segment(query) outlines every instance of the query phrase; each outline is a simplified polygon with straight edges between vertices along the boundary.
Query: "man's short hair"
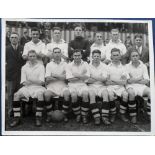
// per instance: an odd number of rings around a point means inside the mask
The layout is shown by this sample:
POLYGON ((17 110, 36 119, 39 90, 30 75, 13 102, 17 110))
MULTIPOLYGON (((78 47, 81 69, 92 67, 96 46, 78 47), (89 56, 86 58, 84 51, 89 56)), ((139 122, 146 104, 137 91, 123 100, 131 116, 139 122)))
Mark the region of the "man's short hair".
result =
POLYGON ((80 49, 76 49, 72 52, 74 53, 72 54, 80 52, 82 55, 82 50, 80 49))
POLYGON ((57 30, 62 31, 60 27, 53 27, 53 31, 57 30))
POLYGON ((101 51, 99 50, 93 50, 92 53, 93 56, 96 52, 97 53, 101 55, 101 51))
POLYGON ((40 30, 36 27, 34 27, 31 29, 31 33, 33 31, 38 31, 40 34, 40 30))
POLYGON ((101 34, 103 37, 103 33, 100 31, 98 31, 94 33, 94 36, 96 36, 96 34, 101 34))
POLYGON ((120 49, 116 48, 112 48, 114 49, 111 49, 111 54, 114 52, 119 52, 120 54, 120 49))
POLYGON ((60 50, 61 53, 61 49, 57 47, 56 47, 54 48, 53 49, 53 53, 56 49, 60 50))
POLYGON ((132 49, 131 53, 130 54, 130 58, 132 54, 132 53, 136 52, 140 57, 140 55, 137 49, 132 49))
POLYGON ((37 55, 36 51, 34 50, 30 50, 30 52, 29 50, 27 55, 29 56, 30 53, 33 53, 37 55))
POLYGON ((11 32, 10 36, 10 38, 12 34, 16 34, 19 38, 19 34, 16 32, 11 32))
POLYGON ((81 24, 77 24, 74 26, 74 30, 78 27, 80 27, 82 30, 83 32, 84 29, 82 25, 81 24))
POLYGON ((140 34, 135 34, 134 39, 139 38, 143 39, 143 36, 140 34))
POLYGON ((119 34, 119 29, 117 28, 112 28, 111 30, 111 34, 113 32, 118 32, 119 34))

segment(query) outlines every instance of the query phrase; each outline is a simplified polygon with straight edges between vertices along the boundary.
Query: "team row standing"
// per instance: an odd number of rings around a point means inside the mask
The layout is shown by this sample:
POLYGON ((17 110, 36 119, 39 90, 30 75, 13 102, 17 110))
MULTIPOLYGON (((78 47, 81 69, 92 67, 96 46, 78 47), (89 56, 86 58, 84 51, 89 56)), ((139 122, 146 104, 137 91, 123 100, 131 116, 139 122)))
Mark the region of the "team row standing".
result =
POLYGON ((23 66, 22 71, 21 82, 24 86, 15 93, 14 98, 13 105, 14 115, 15 119, 11 122, 10 126, 13 127, 20 124, 21 118, 21 113, 20 100, 30 101, 29 100, 30 97, 37 98, 36 111, 36 126, 40 126, 42 121, 42 113, 45 99, 47 113, 47 117, 46 121, 50 123, 53 103, 52 101, 53 97, 58 96, 64 98, 63 106, 63 112, 65 115, 64 121, 68 121, 67 114, 71 103, 72 105, 72 109, 76 117, 76 121, 79 122, 82 120, 83 124, 88 122, 88 113, 90 108, 96 125, 100 125, 100 118, 105 125, 109 125, 115 121, 116 113, 116 109, 115 100, 119 97, 121 98, 120 109, 119 108, 120 117, 123 121, 127 122, 126 113, 128 109, 130 118, 132 123, 137 123, 136 110, 136 106, 135 97, 138 95, 142 97, 144 96, 148 97, 148 115, 150 108, 150 89, 146 85, 149 81, 149 77, 147 71, 147 67, 139 59, 139 54, 136 50, 131 53, 131 61, 128 65, 124 66, 121 63, 121 54, 119 49, 115 48, 111 49, 111 54, 112 62, 108 66, 101 62, 101 52, 98 50, 94 50, 92 54, 92 61, 88 66, 88 63, 82 60, 82 54, 81 50, 74 50, 73 57, 73 61, 68 64, 61 60, 61 49, 57 48, 53 48, 53 61, 49 62, 46 67, 46 73, 44 67, 37 59, 37 53, 33 50, 28 51, 28 62, 23 66), (102 99, 102 104, 101 109, 98 108, 96 100, 96 96, 102 99), (82 97, 82 101, 79 102, 78 97, 82 97), (42 86, 45 81, 46 88, 42 86), (69 81, 67 84, 65 80, 69 81))

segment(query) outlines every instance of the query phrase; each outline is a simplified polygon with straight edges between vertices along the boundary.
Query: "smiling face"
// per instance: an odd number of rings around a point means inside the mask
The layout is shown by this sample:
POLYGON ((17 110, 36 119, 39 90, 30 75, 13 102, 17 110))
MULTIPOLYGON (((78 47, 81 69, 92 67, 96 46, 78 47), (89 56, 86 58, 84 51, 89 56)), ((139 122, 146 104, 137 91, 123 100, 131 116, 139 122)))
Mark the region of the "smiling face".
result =
POLYGON ((142 44, 142 38, 138 37, 136 37, 135 39, 135 43, 139 48, 142 44))
POLYGON ((94 53, 92 56, 93 62, 95 63, 99 63, 101 59, 101 54, 99 53, 94 53))
POLYGON ((32 31, 32 40, 35 44, 36 43, 39 41, 39 31, 32 31))

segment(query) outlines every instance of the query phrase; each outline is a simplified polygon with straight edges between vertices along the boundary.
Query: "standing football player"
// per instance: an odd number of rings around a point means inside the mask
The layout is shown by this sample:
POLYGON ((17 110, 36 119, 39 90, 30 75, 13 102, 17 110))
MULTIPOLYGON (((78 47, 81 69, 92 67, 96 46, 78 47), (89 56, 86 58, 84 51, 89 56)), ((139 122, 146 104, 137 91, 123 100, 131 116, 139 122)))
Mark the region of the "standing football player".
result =
POLYGON ((47 44, 47 58, 48 56, 51 60, 52 58, 52 53, 53 49, 57 47, 61 49, 61 56, 64 61, 68 62, 68 44, 61 38, 62 34, 61 29, 58 27, 54 27, 53 30, 53 39, 51 43, 47 44))
POLYGON ((45 51, 46 53, 45 48, 45 43, 44 43, 39 39, 40 33, 39 29, 37 28, 32 28, 31 33, 32 40, 26 43, 24 47, 23 55, 22 55, 24 60, 28 60, 28 51, 33 50, 35 50, 37 54, 37 58, 41 63, 42 61, 42 60, 45 56, 45 51))
POLYGON ((82 35, 83 35, 83 31, 82 26, 79 25, 75 27, 74 31, 75 39, 70 41, 72 42, 69 43, 69 52, 68 54, 71 61, 73 60, 73 56, 74 50, 79 49, 81 50, 82 55, 82 59, 83 61, 87 61, 90 55, 90 45, 88 40, 84 39, 82 35))
POLYGON ((127 51, 126 52, 126 47, 119 38, 119 30, 117 29, 112 29, 111 32, 111 39, 107 45, 106 46, 106 58, 105 63, 109 64, 111 61, 111 50, 114 48, 116 48, 120 50, 121 59, 120 59, 123 64, 125 63, 124 56, 125 55, 127 51))

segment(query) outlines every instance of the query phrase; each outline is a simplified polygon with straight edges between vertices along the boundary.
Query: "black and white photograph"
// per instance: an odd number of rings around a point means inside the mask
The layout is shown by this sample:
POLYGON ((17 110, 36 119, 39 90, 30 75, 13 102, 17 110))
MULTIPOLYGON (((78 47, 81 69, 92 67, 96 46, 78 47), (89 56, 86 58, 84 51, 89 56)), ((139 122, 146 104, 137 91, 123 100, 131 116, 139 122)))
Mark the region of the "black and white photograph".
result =
POLYGON ((3 71, 2 80, 2 134, 5 135, 129 135, 150 135, 155 133, 155 121, 152 115, 155 116, 155 111, 152 107, 155 101, 154 80, 154 57, 153 44, 152 21, 148 20, 88 19, 2 19, 2 67, 3 71))

